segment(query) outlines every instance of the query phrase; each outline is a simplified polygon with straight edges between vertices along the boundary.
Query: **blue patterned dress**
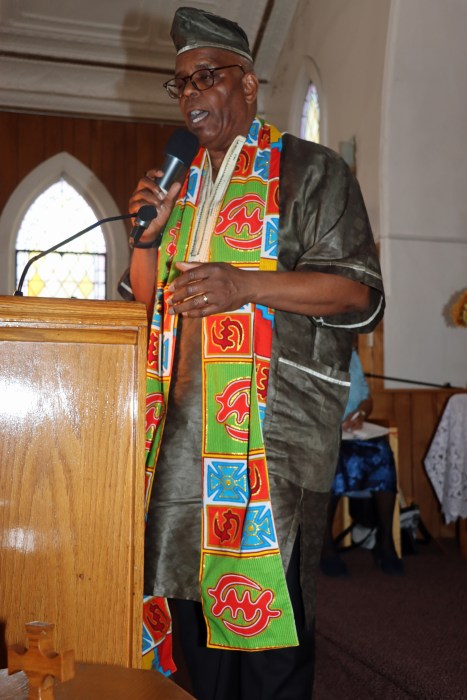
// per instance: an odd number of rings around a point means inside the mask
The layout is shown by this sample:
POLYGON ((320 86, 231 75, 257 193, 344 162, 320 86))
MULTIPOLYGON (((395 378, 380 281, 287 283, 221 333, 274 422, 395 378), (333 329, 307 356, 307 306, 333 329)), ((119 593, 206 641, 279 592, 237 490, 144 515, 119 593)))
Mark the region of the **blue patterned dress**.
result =
MULTIPOLYGON (((348 495, 354 492, 365 495, 361 492, 384 491, 397 492, 397 484, 394 457, 387 438, 383 436, 366 440, 342 440, 336 472, 331 491, 336 496, 348 495)), ((344 419, 349 415, 357 410, 362 401, 369 397, 369 389, 358 354, 354 349, 351 359, 350 368, 351 385, 347 404, 344 415, 344 419)))

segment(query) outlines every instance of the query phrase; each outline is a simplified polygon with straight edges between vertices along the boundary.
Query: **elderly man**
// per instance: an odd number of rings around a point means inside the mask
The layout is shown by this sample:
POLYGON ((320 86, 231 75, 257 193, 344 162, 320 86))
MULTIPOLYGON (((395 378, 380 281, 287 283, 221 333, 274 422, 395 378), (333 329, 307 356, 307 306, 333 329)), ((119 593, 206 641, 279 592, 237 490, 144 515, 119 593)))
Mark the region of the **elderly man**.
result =
POLYGON ((371 332, 383 314, 383 289, 373 238, 357 183, 342 160, 327 148, 282 133, 256 116, 258 86, 247 38, 238 24, 201 10, 179 7, 170 30, 177 52, 174 79, 165 84, 171 98, 177 99, 187 128, 198 137, 200 146, 183 185, 174 184, 166 194, 155 182, 161 171, 151 170, 141 179, 130 201, 131 211, 153 203, 159 212, 132 253, 131 282, 136 299, 144 301, 152 318, 148 360, 147 464, 148 504, 145 556, 146 593, 171 599, 176 608, 182 643, 196 698, 203 700, 308 698, 312 697, 314 586, 326 515, 326 505, 338 455, 341 422, 349 387, 348 369, 355 332, 371 332), (161 248, 148 247, 163 231, 161 248))

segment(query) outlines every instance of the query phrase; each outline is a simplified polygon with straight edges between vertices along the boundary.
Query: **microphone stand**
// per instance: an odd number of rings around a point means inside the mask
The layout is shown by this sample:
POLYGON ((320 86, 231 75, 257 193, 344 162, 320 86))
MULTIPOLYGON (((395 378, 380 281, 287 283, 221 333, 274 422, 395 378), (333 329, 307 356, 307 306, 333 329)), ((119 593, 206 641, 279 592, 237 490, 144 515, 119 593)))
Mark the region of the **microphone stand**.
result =
MULTIPOLYGON (((412 384, 417 385, 439 388, 450 389, 457 389, 457 387, 453 387, 450 383, 440 384, 430 383, 399 378, 369 373, 365 373, 365 376, 371 378, 376 378, 386 380, 412 384)), ((459 390, 464 391, 460 387, 459 390)))
POLYGON ((53 246, 46 250, 39 253, 31 258, 26 265, 22 273, 17 289, 14 293, 14 296, 23 296, 22 288, 26 276, 29 269, 33 263, 49 253, 54 251, 70 242, 76 238, 101 225, 112 221, 123 220, 135 217, 135 214, 125 214, 101 219, 88 227, 53 246))

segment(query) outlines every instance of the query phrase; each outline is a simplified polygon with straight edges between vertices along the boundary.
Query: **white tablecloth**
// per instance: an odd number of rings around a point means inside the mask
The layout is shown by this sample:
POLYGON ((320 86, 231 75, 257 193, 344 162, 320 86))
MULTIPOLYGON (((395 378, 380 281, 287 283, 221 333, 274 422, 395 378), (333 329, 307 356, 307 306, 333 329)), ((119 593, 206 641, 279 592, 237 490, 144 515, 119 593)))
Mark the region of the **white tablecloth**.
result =
POLYGON ((449 400, 444 411, 434 437, 424 461, 425 468, 440 502, 442 511, 447 523, 455 521, 458 517, 467 518, 467 394, 454 394, 449 400))

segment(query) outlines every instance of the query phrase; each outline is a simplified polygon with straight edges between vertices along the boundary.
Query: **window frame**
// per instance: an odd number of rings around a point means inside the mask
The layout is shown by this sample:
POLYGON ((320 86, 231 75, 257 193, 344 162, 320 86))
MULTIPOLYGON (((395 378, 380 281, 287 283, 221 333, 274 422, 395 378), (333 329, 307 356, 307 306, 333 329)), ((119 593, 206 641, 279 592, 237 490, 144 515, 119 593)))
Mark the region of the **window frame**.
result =
MULTIPOLYGON (((0 218, 0 245, 4 253, 0 258, 0 294, 11 295, 15 292, 16 268, 16 240, 18 231, 26 212, 37 197, 52 184, 62 177, 87 201, 99 219, 124 213, 119 211, 114 200, 106 188, 93 172, 77 159, 66 152, 62 152, 44 161, 30 172, 17 186, 7 202, 0 218)), ((111 300, 122 300, 117 290, 118 282, 124 270, 128 267, 130 258, 127 232, 123 220, 101 225, 107 252, 106 299, 111 300)), ((64 239, 76 233, 64 224, 64 239)))

